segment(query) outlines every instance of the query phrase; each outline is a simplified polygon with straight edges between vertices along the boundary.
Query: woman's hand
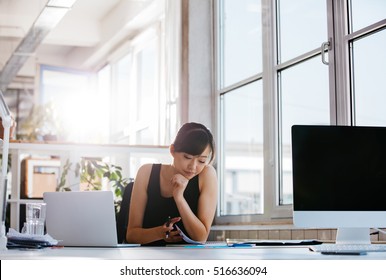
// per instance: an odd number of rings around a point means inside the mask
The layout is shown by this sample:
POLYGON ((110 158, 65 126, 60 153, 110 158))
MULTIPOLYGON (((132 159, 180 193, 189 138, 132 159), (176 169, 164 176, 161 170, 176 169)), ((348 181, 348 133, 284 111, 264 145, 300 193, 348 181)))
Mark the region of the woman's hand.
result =
POLYGON ((179 242, 182 240, 182 235, 181 237, 178 231, 174 229, 174 224, 181 220, 181 217, 176 217, 171 219, 164 224, 162 228, 164 237, 163 239, 167 242, 168 242, 172 243, 179 242))
POLYGON ((172 177, 171 182, 171 183, 173 191, 173 196, 175 199, 183 197, 183 194, 188 184, 189 180, 182 175, 180 174, 176 174, 172 177))

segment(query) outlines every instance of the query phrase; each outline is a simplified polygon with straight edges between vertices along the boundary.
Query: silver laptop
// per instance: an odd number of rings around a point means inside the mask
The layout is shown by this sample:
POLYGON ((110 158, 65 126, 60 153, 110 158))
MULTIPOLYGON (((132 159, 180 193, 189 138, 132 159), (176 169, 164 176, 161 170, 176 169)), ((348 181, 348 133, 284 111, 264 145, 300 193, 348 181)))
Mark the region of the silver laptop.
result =
POLYGON ((47 205, 46 212, 46 227, 47 233, 59 242, 58 245, 69 246, 92 247, 121 247, 140 246, 137 244, 118 244, 117 239, 116 222, 114 204, 114 200, 112 191, 70 191, 68 192, 44 192, 43 197, 44 201, 47 205))

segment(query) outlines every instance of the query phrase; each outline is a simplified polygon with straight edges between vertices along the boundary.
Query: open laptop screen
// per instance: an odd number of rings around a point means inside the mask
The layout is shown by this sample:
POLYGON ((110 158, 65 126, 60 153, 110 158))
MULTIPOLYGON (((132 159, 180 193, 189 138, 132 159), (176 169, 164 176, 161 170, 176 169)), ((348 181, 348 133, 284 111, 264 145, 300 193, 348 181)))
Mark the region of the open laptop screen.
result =
POLYGON ((116 223, 113 194, 111 191, 72 191, 68 192, 44 192, 43 197, 47 205, 46 224, 47 233, 60 242, 59 245, 70 246, 113 246, 117 245, 116 223))

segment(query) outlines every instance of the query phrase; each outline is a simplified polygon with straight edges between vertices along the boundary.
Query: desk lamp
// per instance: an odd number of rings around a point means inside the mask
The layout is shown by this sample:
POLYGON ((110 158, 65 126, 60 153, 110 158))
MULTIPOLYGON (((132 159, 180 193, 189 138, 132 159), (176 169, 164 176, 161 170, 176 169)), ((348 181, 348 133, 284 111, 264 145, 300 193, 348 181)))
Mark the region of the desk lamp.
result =
POLYGON ((8 106, 5 102, 3 94, 0 89, 0 115, 2 120, 2 124, 4 129, 3 139, 1 140, 2 144, 2 166, 0 180, 0 197, 1 199, 0 204, 0 208, 2 216, 1 222, 0 243, 0 251, 7 250, 7 241, 5 224, 6 216, 6 205, 7 199, 6 195, 7 191, 7 175, 9 144, 10 133, 10 129, 12 122, 12 120, 8 106))

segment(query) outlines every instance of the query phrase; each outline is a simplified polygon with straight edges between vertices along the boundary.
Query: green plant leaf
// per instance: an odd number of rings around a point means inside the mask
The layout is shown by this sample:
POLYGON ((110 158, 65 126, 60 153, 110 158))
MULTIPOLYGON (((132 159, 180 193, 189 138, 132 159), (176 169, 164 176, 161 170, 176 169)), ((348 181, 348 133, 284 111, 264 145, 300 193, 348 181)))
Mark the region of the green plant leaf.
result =
POLYGON ((125 186, 130 182, 130 178, 122 178, 122 167, 100 161, 93 159, 82 158, 76 165, 75 169, 71 170, 72 164, 67 160, 63 168, 61 178, 58 187, 59 191, 68 191, 72 190, 68 187, 65 187, 66 183, 66 177, 69 171, 73 171, 78 178, 79 176, 81 184, 84 184, 87 190, 102 190, 102 179, 107 178, 109 182, 108 183, 114 193, 114 202, 116 213, 119 211, 122 198, 123 191, 125 186))

